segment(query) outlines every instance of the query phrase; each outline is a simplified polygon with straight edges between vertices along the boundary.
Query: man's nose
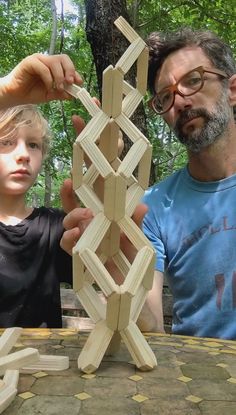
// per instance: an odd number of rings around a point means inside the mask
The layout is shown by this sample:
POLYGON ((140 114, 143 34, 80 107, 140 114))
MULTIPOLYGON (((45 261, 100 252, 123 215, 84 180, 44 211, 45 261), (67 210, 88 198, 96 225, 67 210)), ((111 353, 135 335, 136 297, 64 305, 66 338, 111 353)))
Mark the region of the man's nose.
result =
POLYGON ((192 108, 192 103, 191 96, 185 96, 181 95, 177 92, 176 91, 175 97, 174 106, 177 112, 180 112, 186 109, 192 108))

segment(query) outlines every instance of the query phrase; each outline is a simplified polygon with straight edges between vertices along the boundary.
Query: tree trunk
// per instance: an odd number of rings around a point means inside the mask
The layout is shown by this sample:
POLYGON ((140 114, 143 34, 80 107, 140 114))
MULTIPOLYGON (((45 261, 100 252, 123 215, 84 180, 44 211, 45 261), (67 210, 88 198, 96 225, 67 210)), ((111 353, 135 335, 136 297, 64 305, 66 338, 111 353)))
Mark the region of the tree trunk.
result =
MULTIPOLYGON (((51 168, 52 160, 50 156, 49 154, 48 159, 47 159, 44 166, 45 178, 45 187, 44 202, 44 206, 46 207, 50 207, 51 205, 52 179, 51 178, 51 168)), ((49 54, 52 55, 55 53, 56 42, 57 34, 57 16, 56 9, 55 0, 51 0, 52 22, 52 30, 49 48, 49 54)))
MULTIPOLYGON (((111 64, 114 66, 122 55, 129 45, 129 43, 122 33, 115 27, 114 22, 119 16, 122 16, 132 25, 129 19, 127 8, 125 0, 85 0, 86 12, 86 30, 87 38, 90 44, 95 64, 98 83, 99 94, 101 100, 102 82, 102 74, 104 69, 111 64)), ((147 136, 146 118, 143 104, 140 104, 131 119, 134 124, 147 136)), ((135 84, 136 69, 134 65, 126 75, 126 80, 133 85, 135 84)), ((125 136, 124 141, 125 145, 123 155, 124 156, 132 144, 125 136)), ((150 182, 155 181, 152 176, 150 182)))

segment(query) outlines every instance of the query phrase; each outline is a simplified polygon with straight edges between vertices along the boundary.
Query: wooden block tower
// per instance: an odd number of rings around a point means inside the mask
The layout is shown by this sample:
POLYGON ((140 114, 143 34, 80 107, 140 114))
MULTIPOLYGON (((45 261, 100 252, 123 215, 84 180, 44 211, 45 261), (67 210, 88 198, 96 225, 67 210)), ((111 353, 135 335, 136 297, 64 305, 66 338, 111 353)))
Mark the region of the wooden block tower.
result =
POLYGON ((136 324, 137 319, 144 304, 148 290, 152 287, 154 271, 155 253, 150 243, 131 217, 148 184, 152 149, 148 140, 129 119, 141 101, 146 90, 148 59, 148 49, 144 42, 123 18, 119 17, 114 23, 128 40, 130 45, 114 67, 110 65, 103 73, 102 108, 98 107, 86 90, 75 85, 65 87, 66 91, 81 101, 92 117, 90 121, 75 141, 73 153, 73 189, 84 205, 93 211, 94 217, 75 246, 73 252, 73 287, 85 309, 95 323, 95 327, 91 333, 78 359, 78 367, 87 374, 97 369, 108 347, 115 344, 121 336, 137 367, 143 370, 149 370, 156 366, 156 358, 136 324), (120 248, 120 235, 122 231, 138 251, 132 265, 120 248), (118 142, 120 130, 124 132, 132 142, 132 146, 122 161, 118 155, 118 142), (107 261, 112 261, 123 276, 123 282, 117 285, 105 266, 107 261), (136 88, 125 82, 124 76, 135 62, 137 67, 136 88), (106 300, 102 301, 93 285, 94 281, 103 292, 106 300), (85 155, 90 159, 91 164, 85 171, 84 166, 85 155), (132 173, 137 168, 137 180, 132 173), (100 177, 100 187, 97 184, 100 177))

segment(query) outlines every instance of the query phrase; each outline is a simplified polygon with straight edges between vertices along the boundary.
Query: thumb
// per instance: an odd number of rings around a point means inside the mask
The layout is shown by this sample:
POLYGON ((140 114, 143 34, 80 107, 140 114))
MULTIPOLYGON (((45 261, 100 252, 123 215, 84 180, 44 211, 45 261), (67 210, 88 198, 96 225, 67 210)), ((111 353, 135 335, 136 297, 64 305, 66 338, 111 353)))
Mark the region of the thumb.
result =
POLYGON ((70 179, 66 179, 63 184, 60 190, 60 195, 63 209, 65 213, 68 213, 77 207, 79 207, 79 202, 73 189, 72 182, 72 180, 70 179))

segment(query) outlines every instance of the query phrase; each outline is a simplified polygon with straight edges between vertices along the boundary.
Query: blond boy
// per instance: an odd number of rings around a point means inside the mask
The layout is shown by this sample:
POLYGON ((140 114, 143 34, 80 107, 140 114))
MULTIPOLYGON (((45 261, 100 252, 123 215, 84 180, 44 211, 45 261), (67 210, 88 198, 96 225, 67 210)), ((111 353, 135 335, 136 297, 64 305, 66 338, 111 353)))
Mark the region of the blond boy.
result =
POLYGON ((65 213, 57 209, 41 207, 37 209, 26 205, 25 198, 27 192, 35 182, 48 148, 49 134, 48 124, 34 105, 21 105, 0 112, 0 327, 20 326, 25 327, 61 327, 60 290, 60 281, 71 282, 71 257, 60 248, 59 244, 63 231, 62 221, 65 213))

